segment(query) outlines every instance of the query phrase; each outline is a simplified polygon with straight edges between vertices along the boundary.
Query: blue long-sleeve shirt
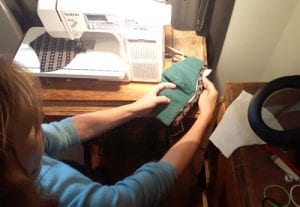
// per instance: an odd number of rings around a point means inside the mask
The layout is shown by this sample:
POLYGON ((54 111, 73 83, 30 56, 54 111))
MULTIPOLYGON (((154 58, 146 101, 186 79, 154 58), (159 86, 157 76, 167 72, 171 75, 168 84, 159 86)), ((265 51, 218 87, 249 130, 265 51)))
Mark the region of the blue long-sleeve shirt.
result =
POLYGON ((76 131, 70 118, 57 122, 53 122, 49 124, 43 124, 42 128, 44 132, 45 144, 45 154, 42 159, 39 174, 36 179, 36 184, 41 192, 46 195, 59 201, 59 206, 106 206, 122 206, 126 207, 143 206, 156 206, 162 198, 166 195, 174 184, 177 177, 175 169, 169 164, 165 162, 153 162, 147 163, 142 166, 132 175, 118 182, 114 185, 109 186, 94 182, 76 170, 60 161, 54 159, 48 156, 58 151, 66 149, 72 145, 80 143, 80 140, 76 131))

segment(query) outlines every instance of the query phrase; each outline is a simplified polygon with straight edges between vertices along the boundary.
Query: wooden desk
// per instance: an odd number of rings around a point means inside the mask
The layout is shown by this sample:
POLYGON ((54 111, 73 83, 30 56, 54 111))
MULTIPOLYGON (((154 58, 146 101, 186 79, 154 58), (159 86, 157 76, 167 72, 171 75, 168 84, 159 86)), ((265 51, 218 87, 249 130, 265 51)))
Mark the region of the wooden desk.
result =
MULTIPOLYGON (((292 185, 297 183, 287 183, 284 178, 285 175, 283 171, 276 166, 271 160, 269 155, 267 154, 262 145, 254 145, 252 146, 242 147, 235 151, 228 159, 221 154, 216 148, 213 148, 215 157, 211 158, 212 165, 210 182, 209 187, 209 206, 216 207, 255 207, 260 206, 263 196, 264 187, 273 184, 284 186, 288 191, 292 185)), ((225 90, 224 101, 220 109, 219 120, 221 119, 227 108, 231 103, 240 93, 243 90, 253 94, 265 84, 263 83, 227 83, 225 90)), ((282 199, 282 204, 286 203, 286 196, 282 193, 278 195, 277 199, 282 199)), ((290 156, 290 152, 288 151, 282 153, 286 156, 290 156)), ((292 160, 294 158, 288 157, 292 160)), ((295 206, 291 204, 290 206, 295 206)))
MULTIPOLYGON (((43 86, 43 92, 42 96, 44 103, 44 112, 48 118, 54 119, 61 116, 67 116, 114 107, 133 102, 143 96, 155 83, 146 83, 132 82, 128 83, 122 82, 117 82, 101 81, 93 79, 77 79, 55 78, 40 78, 43 86)), ((206 54, 206 50, 205 37, 197 36, 194 31, 181 31, 175 30, 170 27, 166 27, 165 40, 166 45, 168 45, 182 52, 187 55, 196 57, 203 60, 205 64, 207 59, 206 54)), ((165 60, 165 68, 169 67, 173 62, 171 58, 165 60)))

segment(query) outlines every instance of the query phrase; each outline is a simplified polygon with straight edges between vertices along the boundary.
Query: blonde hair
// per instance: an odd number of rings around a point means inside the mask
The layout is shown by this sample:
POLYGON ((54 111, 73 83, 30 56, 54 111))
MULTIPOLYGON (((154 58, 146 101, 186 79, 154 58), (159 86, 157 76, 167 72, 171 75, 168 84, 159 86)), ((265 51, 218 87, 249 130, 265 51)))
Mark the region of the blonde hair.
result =
MULTIPOLYGON (((28 73, 18 64, 10 59, 1 57, 0 60, 0 170, 0 206, 53 206, 52 200, 45 198, 38 193, 35 187, 33 177, 22 165, 17 155, 16 148, 13 143, 9 133, 13 130, 18 130, 14 125, 13 120, 16 120, 22 116, 22 110, 26 110, 29 111, 32 126, 36 134, 39 131, 42 120, 42 114, 40 94, 40 85, 38 79, 28 73)), ((18 139, 25 139, 28 137, 24 135, 24 137, 18 137, 18 139)))

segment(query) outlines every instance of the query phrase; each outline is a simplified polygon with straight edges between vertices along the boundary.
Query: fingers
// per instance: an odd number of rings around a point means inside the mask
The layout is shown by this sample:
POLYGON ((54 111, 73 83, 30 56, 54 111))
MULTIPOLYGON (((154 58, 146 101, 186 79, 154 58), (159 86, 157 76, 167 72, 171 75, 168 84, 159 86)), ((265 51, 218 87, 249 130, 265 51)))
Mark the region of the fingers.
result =
POLYGON ((157 99, 156 100, 158 104, 166 104, 171 102, 171 101, 168 97, 164 96, 157 96, 157 99))
POLYGON ((153 88, 155 94, 157 94, 164 89, 169 88, 169 89, 176 88, 176 85, 174 83, 166 82, 162 82, 158 84, 153 88))
POLYGON ((205 89, 207 89, 210 94, 212 94, 217 95, 218 93, 218 92, 215 87, 213 83, 208 79, 205 77, 203 79, 203 85, 205 89))
MULTIPOLYGON (((176 88, 176 85, 174 83, 166 82, 162 82, 160 83, 153 88, 154 92, 156 95, 161 91, 167 88, 170 89, 176 88)), ((168 97, 164 96, 157 96, 156 98, 156 102, 159 104, 165 104, 170 102, 171 101, 168 97)))
POLYGON ((214 86, 213 83, 208 79, 209 78, 203 77, 203 84, 206 89, 210 89, 215 87, 214 86))

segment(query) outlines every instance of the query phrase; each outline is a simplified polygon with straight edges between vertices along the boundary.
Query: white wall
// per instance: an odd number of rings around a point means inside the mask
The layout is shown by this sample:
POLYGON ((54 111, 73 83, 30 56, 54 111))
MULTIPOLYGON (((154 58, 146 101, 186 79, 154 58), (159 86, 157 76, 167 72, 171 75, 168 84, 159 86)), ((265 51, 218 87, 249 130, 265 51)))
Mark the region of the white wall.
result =
POLYGON ((289 74, 300 74, 300 15, 300 1, 297 2, 292 12, 288 22, 282 33, 281 37, 276 46, 266 66, 266 69, 263 78, 267 79, 282 76, 289 74))
POLYGON ((225 82, 268 81, 280 76, 296 74, 300 74, 300 1, 296 0, 236 0, 235 3, 231 20, 228 29, 220 58, 215 71, 215 83, 222 95, 225 82))

